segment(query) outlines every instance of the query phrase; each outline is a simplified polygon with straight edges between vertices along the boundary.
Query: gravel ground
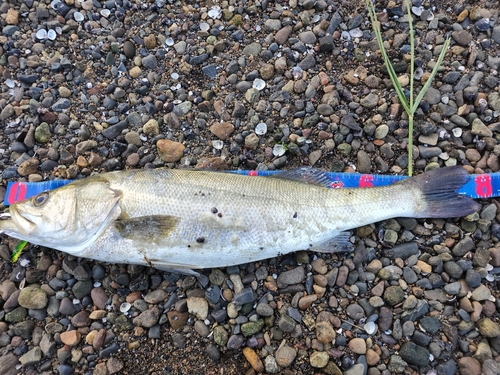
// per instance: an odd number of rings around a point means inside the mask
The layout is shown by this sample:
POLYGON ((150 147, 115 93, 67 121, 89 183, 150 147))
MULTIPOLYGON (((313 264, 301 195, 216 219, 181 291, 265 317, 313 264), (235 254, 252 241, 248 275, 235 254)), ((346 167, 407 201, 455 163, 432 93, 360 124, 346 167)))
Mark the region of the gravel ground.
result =
MULTIPOLYGON (((106 171, 131 168, 192 167, 219 169, 285 169, 309 164, 326 170, 386 174, 405 174, 408 123, 384 69, 363 1, 312 0, 207 2, 205 6, 194 1, 62 0, 12 0, 0 2, 0 145, 1 199, 6 181, 38 181, 56 178, 79 178, 106 171)), ((500 268, 500 229, 499 202, 489 198, 479 213, 455 220, 392 219, 354 230, 355 254, 326 255, 303 252, 238 267, 204 270, 199 278, 164 273, 144 267, 104 264, 74 257, 42 247, 29 246, 19 264, 8 261, 16 242, 4 237, 0 246, 0 374, 273 374, 500 374, 500 341, 498 275, 500 268)), ((418 89, 428 77, 447 35, 453 40, 436 78, 416 114, 414 158, 416 172, 447 165, 462 165, 472 173, 499 172, 499 108, 500 25, 498 1, 414 1, 418 89)), ((376 1, 387 50, 403 85, 408 89, 408 24, 400 3, 376 1)))

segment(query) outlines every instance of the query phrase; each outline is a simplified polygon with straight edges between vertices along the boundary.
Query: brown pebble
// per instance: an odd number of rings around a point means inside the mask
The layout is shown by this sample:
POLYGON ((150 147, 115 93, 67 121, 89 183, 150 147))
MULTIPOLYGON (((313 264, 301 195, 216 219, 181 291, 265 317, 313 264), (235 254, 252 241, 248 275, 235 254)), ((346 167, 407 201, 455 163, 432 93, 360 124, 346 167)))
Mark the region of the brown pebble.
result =
POLYGON ((185 326, 190 315, 186 312, 180 312, 173 310, 172 310, 167 313, 167 317, 169 321, 170 325, 173 330, 176 330, 185 326))
POLYGON ((91 322, 88 312, 84 310, 83 310, 75 314, 71 319, 71 324, 76 328, 89 326, 91 322))
POLYGON ((221 123, 217 123, 213 124, 210 128, 210 132, 220 139, 222 140, 226 140, 234 131, 234 127, 231 123, 225 122, 219 122, 221 123))
POLYGON ((12 8, 9 8, 5 19, 6 23, 10 25, 17 25, 19 21, 19 12, 16 10, 12 8))
POLYGON ((105 292, 103 288, 99 287, 97 288, 93 288, 91 292, 91 297, 94 304, 100 309, 105 309, 107 302, 109 297, 108 296, 105 292))
POLYGON ((81 338, 81 334, 79 331, 75 330, 70 330, 72 331, 67 331, 60 334, 61 341, 66 345, 70 346, 74 346, 78 344, 79 343, 81 338))
POLYGON ((316 324, 315 328, 318 341, 324 344, 332 344, 332 343, 335 339, 336 335, 335 331, 333 327, 329 321, 323 321, 316 324))
POLYGON ((160 139, 156 144, 159 156, 164 161, 168 163, 180 161, 179 160, 183 157, 184 153, 185 146, 181 143, 173 141, 166 139, 160 139))
POLYGON ((95 334, 93 340, 92 345, 96 350, 101 349, 104 345, 106 334, 106 330, 103 328, 102 328, 95 334))
POLYGON ((318 298, 319 297, 315 294, 311 294, 313 295, 307 295, 299 299, 298 306, 301 310, 304 310, 311 306, 318 298))
POLYGON ((243 354, 254 370, 260 373, 264 372, 264 366, 261 360, 256 352, 252 349, 246 346, 243 350, 243 354))
POLYGON ((107 364, 107 368, 108 372, 110 375, 115 374, 119 372, 123 369, 124 365, 122 361, 120 359, 113 357, 112 357, 108 359, 107 364))
POLYGON ((367 349, 366 353, 366 357, 367 363, 369 366, 373 366, 377 365, 380 359, 380 355, 375 351, 372 349, 367 349))

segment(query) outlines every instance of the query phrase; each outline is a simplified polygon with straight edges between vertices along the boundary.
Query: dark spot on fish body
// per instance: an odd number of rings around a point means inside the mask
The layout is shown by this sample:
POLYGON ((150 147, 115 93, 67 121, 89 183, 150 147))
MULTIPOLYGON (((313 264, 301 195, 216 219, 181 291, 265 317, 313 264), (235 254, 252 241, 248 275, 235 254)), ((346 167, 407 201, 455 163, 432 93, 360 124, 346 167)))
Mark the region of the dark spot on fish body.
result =
POLYGON ((220 212, 216 215, 220 218, 222 218, 223 214, 222 216, 222 212, 221 214, 220 212))
POLYGON ((218 211, 216 207, 212 207, 211 212, 214 214, 216 214, 218 211))
POLYGON ((263 248, 262 246, 258 248, 262 251, 264 250, 264 247, 263 248))
POLYGON ((293 216, 294 220, 295 219, 298 217, 298 213, 296 211, 293 216))
POLYGON ((198 237, 197 239, 196 237, 196 242, 199 243, 204 243, 205 241, 205 237, 198 237))

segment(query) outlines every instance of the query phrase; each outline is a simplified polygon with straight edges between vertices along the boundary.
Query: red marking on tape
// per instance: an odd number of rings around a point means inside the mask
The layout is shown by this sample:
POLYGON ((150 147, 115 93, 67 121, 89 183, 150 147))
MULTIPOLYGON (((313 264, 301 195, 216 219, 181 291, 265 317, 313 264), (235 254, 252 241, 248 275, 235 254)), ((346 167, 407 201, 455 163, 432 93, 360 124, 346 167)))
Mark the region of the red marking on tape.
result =
POLYGON ((474 178, 475 188, 476 194, 480 197, 491 197, 492 195, 492 185, 491 176, 490 176, 486 174, 480 174, 482 175, 478 175, 474 178))
POLYGON ((365 175, 361 175, 359 185, 359 187, 363 188, 368 187, 373 187, 373 181, 374 179, 372 175, 363 174, 365 175))
POLYGON ((248 172, 248 175, 251 176, 258 176, 258 171, 254 170, 252 170, 248 172))
POLYGON ((24 200, 26 197, 27 188, 25 184, 18 182, 17 182, 13 184, 11 188, 8 196, 8 200, 9 204, 14 204, 15 202, 24 200))

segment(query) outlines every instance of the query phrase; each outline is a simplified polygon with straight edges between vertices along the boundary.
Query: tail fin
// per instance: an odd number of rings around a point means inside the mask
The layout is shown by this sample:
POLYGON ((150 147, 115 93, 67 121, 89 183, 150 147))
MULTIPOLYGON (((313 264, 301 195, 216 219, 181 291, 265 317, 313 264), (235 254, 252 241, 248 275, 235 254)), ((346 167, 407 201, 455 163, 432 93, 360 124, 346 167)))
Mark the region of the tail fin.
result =
POLYGON ((462 195, 456 192, 459 188, 469 181, 470 176, 466 170, 459 166, 436 169, 422 174, 401 182, 414 185, 421 191, 425 203, 421 212, 417 213, 416 217, 425 218, 446 218, 466 216, 479 210, 481 206, 468 196, 462 195))

